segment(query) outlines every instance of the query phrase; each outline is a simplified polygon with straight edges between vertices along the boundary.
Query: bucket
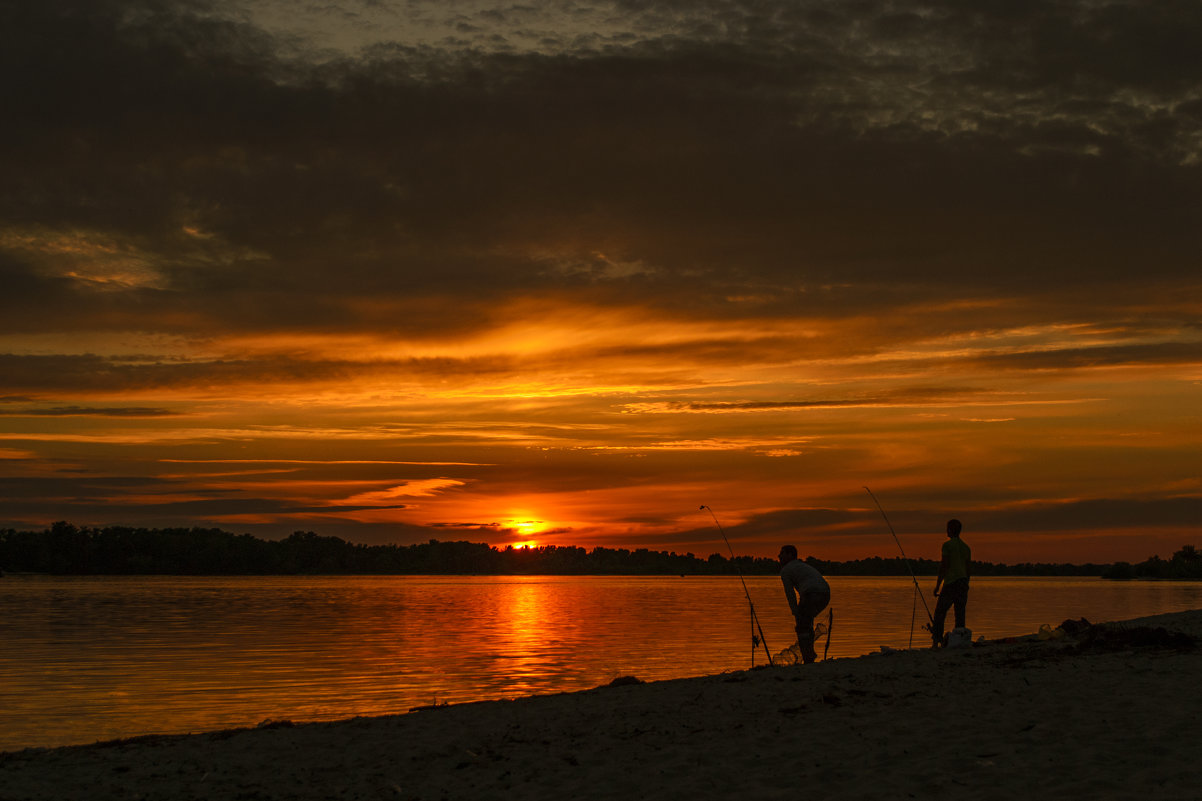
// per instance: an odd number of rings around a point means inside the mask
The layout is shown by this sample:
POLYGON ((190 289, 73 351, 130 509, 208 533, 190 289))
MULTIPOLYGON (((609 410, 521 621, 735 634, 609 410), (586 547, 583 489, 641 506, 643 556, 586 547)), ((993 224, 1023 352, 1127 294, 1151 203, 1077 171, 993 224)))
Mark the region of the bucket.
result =
POLYGON ((965 627, 957 627, 952 629, 947 638, 947 648, 959 648, 972 646, 972 634, 971 630, 965 627))

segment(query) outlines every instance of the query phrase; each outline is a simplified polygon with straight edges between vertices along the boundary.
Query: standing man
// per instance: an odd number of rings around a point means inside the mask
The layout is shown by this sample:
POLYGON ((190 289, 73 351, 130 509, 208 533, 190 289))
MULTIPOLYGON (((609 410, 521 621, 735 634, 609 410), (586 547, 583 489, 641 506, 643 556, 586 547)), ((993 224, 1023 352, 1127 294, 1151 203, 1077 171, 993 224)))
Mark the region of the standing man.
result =
POLYGON ((942 545, 942 558, 935 585, 934 595, 938 597, 931 628, 934 648, 943 645, 945 620, 948 610, 954 606, 955 612, 955 627, 965 628, 970 571, 970 548, 960 537, 962 525, 958 519, 950 519, 946 526, 947 541, 942 545), (943 588, 941 595, 940 588, 942 584, 943 588))
POLYGON ((781 577, 787 599, 794 616, 799 648, 805 664, 813 663, 817 657, 814 647, 814 618, 830 603, 830 588, 826 581, 816 569, 799 559, 796 546, 786 545, 781 548, 778 556, 781 566, 781 577))

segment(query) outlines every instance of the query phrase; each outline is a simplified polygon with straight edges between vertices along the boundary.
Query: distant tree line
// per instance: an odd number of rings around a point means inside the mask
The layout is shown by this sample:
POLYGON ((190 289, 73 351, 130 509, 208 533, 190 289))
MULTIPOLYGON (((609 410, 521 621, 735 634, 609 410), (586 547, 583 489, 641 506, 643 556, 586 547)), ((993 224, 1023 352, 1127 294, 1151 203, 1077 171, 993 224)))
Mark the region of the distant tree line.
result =
POLYGON ((1134 565, 1127 562, 1118 562, 1108 567, 1102 574, 1105 578, 1122 580, 1139 578, 1154 579, 1202 579, 1202 555, 1194 545, 1185 545, 1168 560, 1155 556, 1134 565))
MULTIPOLYGON (((415 545, 355 545, 340 538, 299 531, 282 540, 266 540, 213 528, 150 529, 115 526, 102 528, 78 527, 61 521, 42 531, 0 530, 0 569, 13 572, 83 575, 93 574, 152 575, 415 574, 566 575, 772 575, 780 571, 776 559, 744 556, 731 559, 715 552, 706 557, 645 549, 561 546, 551 545, 517 549, 463 541, 445 542, 434 539, 415 545)), ((973 562, 973 574, 980 576, 1104 576, 1110 578, 1202 578, 1202 557, 1193 546, 1186 546, 1167 561, 1154 557, 1140 564, 1001 564, 973 562)), ((806 560, 827 576, 907 576, 911 568, 918 575, 935 576, 938 560, 873 557, 848 561, 821 560, 810 556, 806 560)))
POLYGON ((655 551, 549 545, 531 548, 496 548, 483 543, 436 541, 410 545, 355 545, 340 538, 299 531, 282 540, 263 540, 247 534, 236 535, 219 529, 203 528, 148 529, 115 526, 102 528, 78 527, 61 521, 42 531, 0 530, 0 568, 6 571, 80 575, 99 574, 237 575, 324 574, 733 574, 736 569, 748 574, 777 572, 775 560, 740 557, 733 561, 716 554, 704 559, 688 554, 655 551))

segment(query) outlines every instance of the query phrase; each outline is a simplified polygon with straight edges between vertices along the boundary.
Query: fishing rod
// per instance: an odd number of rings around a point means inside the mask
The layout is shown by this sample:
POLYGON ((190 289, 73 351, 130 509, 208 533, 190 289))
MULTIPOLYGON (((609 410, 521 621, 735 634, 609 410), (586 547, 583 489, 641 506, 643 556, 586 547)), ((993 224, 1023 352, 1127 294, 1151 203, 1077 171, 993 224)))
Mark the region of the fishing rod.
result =
POLYGON ((933 630, 934 624, 932 614, 919 585, 918 581, 912 566, 902 547, 901 543, 894 530, 883 508, 871 490, 866 486, 863 487, 873 500, 885 521, 895 541, 911 575, 918 597, 922 599, 923 605, 928 617, 929 623, 928 630, 933 630))
POLYGON ((722 527, 712 509, 706 505, 701 505, 700 509, 709 511, 728 548, 737 574, 743 587, 749 606, 751 622, 753 627, 752 636, 752 648, 751 655, 753 668, 755 661, 755 645, 762 645, 767 656, 769 665, 773 664, 772 656, 768 647, 746 584, 738 565, 731 545, 722 527))

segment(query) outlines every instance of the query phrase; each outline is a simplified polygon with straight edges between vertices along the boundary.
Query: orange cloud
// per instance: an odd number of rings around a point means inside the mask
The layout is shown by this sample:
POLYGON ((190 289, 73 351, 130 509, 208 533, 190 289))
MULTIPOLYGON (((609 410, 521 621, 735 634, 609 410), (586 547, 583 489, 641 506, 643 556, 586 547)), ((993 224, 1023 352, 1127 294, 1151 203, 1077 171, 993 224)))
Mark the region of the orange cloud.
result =
POLYGON ((465 486, 467 482, 454 479, 436 478, 411 481, 383 490, 361 493, 347 498, 345 502, 349 504, 386 504, 393 503, 406 498, 425 498, 434 496, 450 489, 465 486))

